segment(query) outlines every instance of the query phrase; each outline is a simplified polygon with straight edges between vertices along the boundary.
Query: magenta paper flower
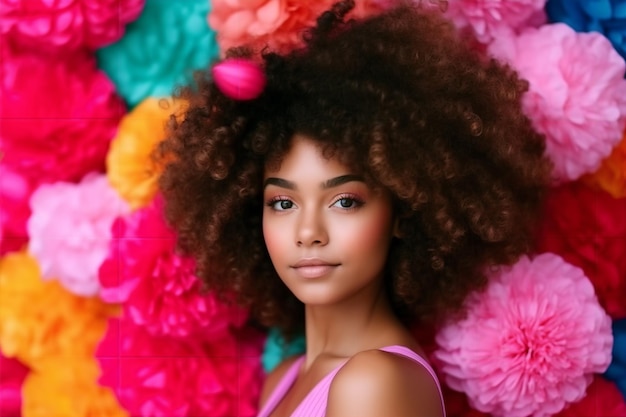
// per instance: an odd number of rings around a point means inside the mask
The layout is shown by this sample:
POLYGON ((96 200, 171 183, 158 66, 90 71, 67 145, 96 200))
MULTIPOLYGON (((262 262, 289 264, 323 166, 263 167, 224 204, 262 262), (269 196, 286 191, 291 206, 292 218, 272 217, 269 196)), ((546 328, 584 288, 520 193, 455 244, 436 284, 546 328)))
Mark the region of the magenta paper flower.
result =
POLYGON ((2 14, 0 21, 0 34, 21 48, 31 48, 37 52, 56 53, 63 51, 74 51, 84 47, 95 49, 114 42, 123 36, 125 25, 138 17, 142 10, 145 0, 30 0, 26 1, 0 0, 0 7, 2 14))
POLYGON ((27 240, 26 222, 30 214, 30 209, 28 203, 31 194, 33 190, 32 182, 28 180, 18 173, 8 167, 0 161, 0 256, 10 251, 18 251, 26 244, 27 240))
POLYGON ((216 339, 208 340, 196 337, 186 339, 157 336, 147 333, 144 328, 136 326, 126 319, 109 321, 109 330, 97 354, 102 368, 101 384, 112 388, 123 406, 133 416, 151 417, 216 416, 254 416, 262 379, 260 360, 262 336, 249 330, 246 337, 236 337, 230 333, 216 339))
MULTIPOLYGON (((337 1, 333 0, 312 1, 302 0, 214 0, 211 4, 212 9, 209 14, 208 19, 209 24, 218 34, 218 42, 222 51, 234 46, 239 46, 246 44, 261 48, 267 45, 272 49, 284 52, 301 45, 303 30, 313 26, 317 17, 332 6, 337 1)), ((355 8, 351 13, 351 17, 363 17, 380 11, 383 6, 390 2, 371 0, 357 1, 355 8)))
POLYGON ((468 313, 466 318, 446 324, 435 337, 439 347, 433 354, 449 388, 466 393, 473 408, 500 417, 547 417, 560 411, 568 404, 582 399, 595 373, 605 372, 611 360, 612 339, 611 320, 598 303, 593 287, 581 269, 567 263, 555 254, 544 253, 531 260, 524 255, 513 267, 502 267, 493 272, 489 286, 483 293, 472 293, 467 300, 468 313))
POLYGON ((7 417, 20 416, 22 404, 22 386, 26 377, 29 373, 29 369, 16 359, 7 358, 0 351, 0 416, 7 417))
POLYGON ((151 205, 119 220, 116 225, 119 230, 119 238, 114 241, 109 256, 100 271, 100 280, 103 287, 100 297, 109 302, 122 302, 125 313, 135 324, 145 326, 150 333, 157 335, 168 335, 183 337, 202 334, 206 336, 217 337, 226 332, 229 326, 241 326, 247 317, 245 310, 218 300, 213 293, 201 293, 201 283, 194 273, 195 263, 191 258, 183 257, 175 253, 175 236, 172 230, 168 228, 163 218, 161 198, 157 198, 151 205))
POLYGON ((450 0, 446 14, 459 29, 469 28, 480 42, 486 44, 503 34, 507 34, 513 31, 517 31, 527 26, 545 22, 544 6, 547 0, 499 0, 487 1, 465 0, 450 0))
POLYGON ((129 210, 127 205, 109 184, 105 174, 92 174, 87 176, 78 184, 60 182, 41 186, 33 193, 30 202, 32 213, 27 225, 30 238, 29 251, 38 261, 44 279, 56 279, 68 290, 76 295, 87 296, 97 295, 100 288, 98 277, 99 268, 107 256, 110 243, 113 237, 112 226, 115 219, 129 210))
POLYGON ((574 180, 585 174, 595 171, 621 139, 626 122, 626 83, 624 79, 625 63, 606 38, 598 33, 577 33, 564 24, 554 24, 525 30, 517 38, 503 37, 496 39, 489 49, 494 55, 507 61, 530 83, 529 91, 523 96, 523 107, 538 131, 547 136, 547 153, 554 163, 554 175, 556 183, 574 180))
POLYGON ((104 74, 97 69, 94 57, 83 52, 64 57, 52 57, 45 59, 39 55, 14 52, 3 43, 0 48, 0 149, 3 155, 2 164, 31 179, 38 184, 59 181, 78 181, 89 172, 96 171, 104 172, 106 154, 111 140, 114 136, 119 122, 124 113, 124 104, 115 92, 114 86, 104 74))

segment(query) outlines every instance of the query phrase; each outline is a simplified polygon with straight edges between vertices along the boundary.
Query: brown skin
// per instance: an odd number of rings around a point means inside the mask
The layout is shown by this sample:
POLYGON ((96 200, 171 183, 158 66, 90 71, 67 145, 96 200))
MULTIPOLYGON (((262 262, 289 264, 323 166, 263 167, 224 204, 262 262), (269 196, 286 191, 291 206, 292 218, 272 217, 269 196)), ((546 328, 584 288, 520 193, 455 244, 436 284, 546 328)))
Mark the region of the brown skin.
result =
MULTIPOLYGON (((415 319, 434 321, 462 313, 463 301, 470 292, 482 290, 488 282, 485 272, 489 266, 514 263, 520 255, 531 251, 532 229, 550 180, 551 163, 544 157, 545 143, 522 112, 520 100, 528 85, 510 68, 475 52, 440 15, 405 6, 359 22, 343 22, 353 3, 345 0, 321 17, 308 34, 305 48, 281 55, 267 51, 261 59, 268 81, 263 94, 253 101, 236 102, 221 94, 207 73, 199 75, 197 84, 180 92, 190 105, 182 118, 171 117, 169 134, 158 155, 165 169, 160 181, 168 221, 178 233, 180 251, 197 258, 198 274, 209 289, 249 308, 253 319, 264 326, 278 326, 288 337, 307 328, 307 361, 297 384, 275 413, 286 414, 321 377, 343 360, 350 359, 331 387, 329 413, 358 415, 369 410, 383 414, 384 407, 402 403, 404 382, 408 380, 424 386, 426 415, 432 411, 432 388, 417 365, 406 366, 405 359, 372 350, 388 344, 404 344, 420 352, 402 325, 415 319), (361 174, 368 186, 389 196, 394 215, 392 239, 379 282, 353 294, 331 308, 330 293, 325 303, 291 291, 273 264, 263 233, 265 171, 279 170, 297 134, 315 141, 327 160, 337 160, 352 173, 361 174), (385 377, 383 389, 367 383, 361 388, 366 395, 350 391, 354 378, 368 382, 368 369, 385 377), (334 399, 358 397, 368 410, 347 410, 334 399), (362 369, 360 362, 371 362, 375 367, 362 369), (407 377, 401 371, 413 368, 407 377)), ((230 50, 227 56, 253 56, 247 49, 230 50)), ((395 415, 405 413, 402 405, 395 415)))
MULTIPOLYGON (((296 135, 279 168, 265 170, 263 229, 268 251, 279 276, 305 306, 306 360, 293 386, 272 413, 272 417, 289 416, 320 379, 343 362, 348 361, 331 383, 327 416, 436 416, 442 412, 435 382, 422 366, 402 357, 375 349, 390 345, 403 345, 424 354, 392 310, 384 286, 384 271, 391 240, 397 228, 389 193, 372 188, 337 158, 326 159, 315 141, 302 135, 296 135), (314 258, 330 263, 332 267, 314 267, 305 272, 298 272, 297 260, 314 258), (324 186, 336 179, 345 180, 330 187, 324 186), (353 401, 367 395, 367 401, 353 401), (422 395, 414 395, 417 388, 422 395)), ((261 402, 265 401, 286 369, 283 365, 268 378, 261 402)))

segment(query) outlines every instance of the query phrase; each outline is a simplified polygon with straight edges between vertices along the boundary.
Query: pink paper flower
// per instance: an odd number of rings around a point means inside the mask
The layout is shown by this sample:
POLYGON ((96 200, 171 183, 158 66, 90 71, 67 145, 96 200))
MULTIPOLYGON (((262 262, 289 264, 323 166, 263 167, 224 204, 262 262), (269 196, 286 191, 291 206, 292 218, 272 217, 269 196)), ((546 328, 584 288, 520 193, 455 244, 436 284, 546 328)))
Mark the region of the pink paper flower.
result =
POLYGON ((85 296, 95 295, 99 292, 98 270, 107 256, 112 234, 111 226, 117 217, 128 211, 127 205, 110 186, 105 175, 92 174, 85 177, 80 184, 65 183, 61 182, 53 184, 40 186, 33 194, 30 201, 32 214, 27 224, 30 237, 29 252, 38 260, 44 279, 58 279, 65 288, 75 294, 85 296))
MULTIPOLYGON (((209 25, 218 33, 218 42, 222 51, 234 46, 248 44, 258 48, 268 45, 271 49, 283 52, 302 44, 302 35, 304 30, 314 25, 317 17, 323 12, 329 9, 337 1, 333 0, 314 1, 298 0, 214 0, 208 18, 209 25)), ((381 10, 385 2, 372 0, 357 1, 354 10, 349 14, 353 17, 358 18, 373 14, 381 10)))
POLYGON ((0 7, 2 11, 2 19, 0 19, 0 33, 21 48, 31 48, 39 52, 56 54, 62 51, 73 51, 83 47, 94 49, 107 45, 121 38, 124 33, 124 26, 138 17, 146 0, 32 0, 26 1, 0 0, 0 7))
POLYGON ((7 417, 20 416, 22 403, 22 386, 27 375, 28 375, 29 369, 16 359, 12 359, 5 357, 0 351, 0 416, 7 417))
POLYGON ((194 274, 195 264, 191 258, 185 258, 175 254, 175 234, 165 223, 162 212, 162 200, 158 197, 152 204, 117 222, 119 236, 113 243, 109 256, 100 271, 100 280, 103 286, 101 297, 108 302, 123 302, 124 311, 135 324, 145 326, 150 333, 157 335, 168 335, 183 337, 201 334, 205 336, 218 337, 227 331, 230 325, 241 326, 247 317, 245 310, 218 300, 213 293, 201 294, 201 283, 194 274))
POLYGON ((0 162, 0 255, 10 251, 18 251, 26 244, 28 239, 26 228, 26 223, 30 213, 28 202, 33 190, 32 181, 29 181, 23 176, 8 167, 0 162))
POLYGON ((547 0, 499 0, 489 1, 467 0, 453 0, 448 2, 448 9, 446 14, 455 24, 458 28, 463 29, 467 28, 471 30, 479 41, 485 44, 500 36, 523 28, 530 24, 534 24, 538 21, 545 21, 545 14, 543 9, 547 0))
POLYGON ((101 384, 113 388, 121 404, 133 415, 140 415, 144 417, 176 416, 224 416, 229 415, 256 416, 256 405, 262 380, 260 357, 262 338, 258 333, 249 331, 246 338, 237 338, 232 334, 227 334, 220 338, 208 340, 196 337, 186 339, 154 336, 125 319, 112 321, 102 346, 108 346, 108 351, 101 350, 97 353, 102 369, 101 384), (116 347, 117 351, 113 351, 110 347, 116 347))
POLYGON ((45 59, 35 54, 16 54, 4 43, 0 48, 0 130, 0 151, 3 155, 2 163, 39 184, 58 181, 77 181, 91 171, 104 171, 105 159, 109 144, 116 132, 118 124, 124 112, 123 102, 115 93, 114 86, 102 72, 98 71, 94 57, 84 52, 64 57, 52 57, 45 59))
POLYGON ((605 37, 597 33, 577 33, 564 24, 550 24, 537 29, 527 29, 515 38, 503 36, 495 40, 489 49, 494 55, 507 61, 530 83, 529 91, 523 96, 523 107, 536 129, 547 136, 547 152, 554 163, 554 175, 556 183, 574 180, 586 173, 595 171, 621 139, 626 122, 626 81, 624 77, 625 63, 605 37))
POLYGON ((599 305, 592 286, 581 270, 565 262, 553 253, 540 254, 532 260, 524 256, 513 267, 501 267, 493 272, 490 284, 484 293, 472 293, 467 300, 468 313, 466 318, 446 324, 435 337, 439 348, 434 354, 447 383, 452 388, 466 393, 472 406, 480 411, 503 417, 545 417, 561 411, 566 405, 580 400, 591 382, 593 373, 601 373, 607 368, 611 360, 612 339, 611 320, 599 305))

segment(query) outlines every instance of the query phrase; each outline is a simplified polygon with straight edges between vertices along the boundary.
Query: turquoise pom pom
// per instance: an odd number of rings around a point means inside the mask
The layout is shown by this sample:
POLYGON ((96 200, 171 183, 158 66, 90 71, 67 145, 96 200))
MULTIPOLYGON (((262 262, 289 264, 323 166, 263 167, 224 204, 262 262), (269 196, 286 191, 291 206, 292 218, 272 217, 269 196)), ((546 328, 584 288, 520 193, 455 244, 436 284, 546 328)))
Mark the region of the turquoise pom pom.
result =
POLYGON ((297 337, 287 344, 284 338, 279 330, 273 327, 269 332, 264 348, 262 356, 262 364, 265 372, 268 373, 272 371, 278 364, 288 357, 299 354, 304 353, 305 349, 305 338, 302 336, 297 337))
POLYGON ((162 0, 148 0, 142 13, 138 19, 127 26, 125 36, 119 41, 97 51, 99 67, 106 72, 116 86, 118 92, 125 100, 129 107, 133 107, 147 97, 158 97, 171 96, 177 87, 190 82, 194 70, 206 68, 212 60, 218 56, 219 51, 214 32, 208 25, 209 2, 205 0, 186 0, 182 1, 162 0))

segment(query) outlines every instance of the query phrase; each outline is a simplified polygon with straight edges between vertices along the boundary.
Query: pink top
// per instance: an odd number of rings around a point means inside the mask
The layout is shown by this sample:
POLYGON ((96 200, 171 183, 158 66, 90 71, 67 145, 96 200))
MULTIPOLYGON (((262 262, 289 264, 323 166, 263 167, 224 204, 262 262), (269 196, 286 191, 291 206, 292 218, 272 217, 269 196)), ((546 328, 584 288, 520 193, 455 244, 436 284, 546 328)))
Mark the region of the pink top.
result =
MULTIPOLYGON (((327 400, 330 386, 334 377, 344 364, 341 364, 318 382, 293 412, 290 417, 324 417, 326 413, 327 400)), ((294 362, 281 379, 261 410, 257 417, 267 417, 276 407, 286 394, 295 381, 301 366, 305 358, 304 354, 294 362)), ((437 386, 440 396, 442 407, 444 417, 445 417, 445 408, 441 388, 437 377, 431 366, 420 356, 408 348, 400 345, 393 345, 380 348, 379 350, 401 355, 411 359, 423 366, 430 374, 433 378, 437 386)))

